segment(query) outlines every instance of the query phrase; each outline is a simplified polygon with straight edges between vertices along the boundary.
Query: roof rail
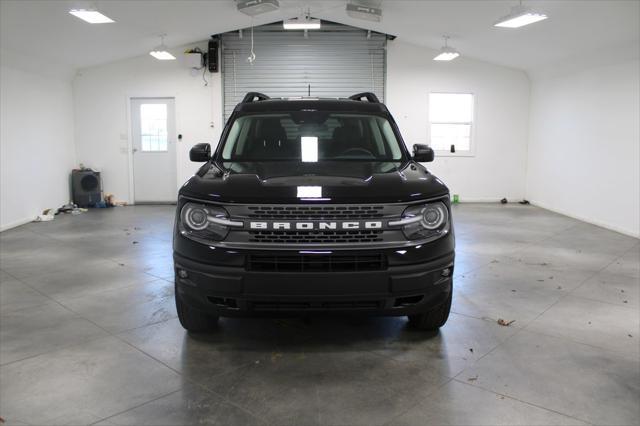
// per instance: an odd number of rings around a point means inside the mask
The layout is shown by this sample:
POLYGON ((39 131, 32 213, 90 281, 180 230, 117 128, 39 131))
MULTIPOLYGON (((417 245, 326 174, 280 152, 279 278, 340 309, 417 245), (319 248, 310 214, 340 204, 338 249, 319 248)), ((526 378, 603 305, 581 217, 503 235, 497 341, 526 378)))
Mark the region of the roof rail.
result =
POLYGON ((264 94, 257 92, 248 92, 244 97, 241 103, 255 102, 253 100, 262 101, 270 99, 270 97, 264 94))
POLYGON ((370 92, 362 92, 364 93, 360 93, 350 96, 349 99, 357 101, 361 101, 364 97, 368 102, 373 103, 380 103, 379 99, 378 98, 374 93, 370 92))

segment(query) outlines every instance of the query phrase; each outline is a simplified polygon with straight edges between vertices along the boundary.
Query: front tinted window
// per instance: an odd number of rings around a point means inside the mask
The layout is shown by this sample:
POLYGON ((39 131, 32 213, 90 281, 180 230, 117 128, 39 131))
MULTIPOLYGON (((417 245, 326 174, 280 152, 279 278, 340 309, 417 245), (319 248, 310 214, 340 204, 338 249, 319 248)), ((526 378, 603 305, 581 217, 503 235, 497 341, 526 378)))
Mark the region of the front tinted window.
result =
POLYGON ((246 115, 237 118, 232 125, 222 151, 222 159, 229 161, 299 161, 306 162, 329 161, 396 161, 402 159, 402 152, 392 127, 386 118, 374 115, 335 113, 316 111, 298 111, 282 113, 246 115))

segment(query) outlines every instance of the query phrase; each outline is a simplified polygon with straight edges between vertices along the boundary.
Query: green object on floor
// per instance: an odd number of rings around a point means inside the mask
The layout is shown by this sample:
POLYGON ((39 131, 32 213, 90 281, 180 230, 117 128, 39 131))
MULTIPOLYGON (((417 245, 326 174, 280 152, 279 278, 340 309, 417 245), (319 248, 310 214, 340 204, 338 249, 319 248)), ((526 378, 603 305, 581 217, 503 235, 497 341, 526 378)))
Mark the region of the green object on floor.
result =
POLYGON ((453 197, 453 202, 454 204, 458 204, 459 202, 459 196, 458 194, 454 194, 453 197))

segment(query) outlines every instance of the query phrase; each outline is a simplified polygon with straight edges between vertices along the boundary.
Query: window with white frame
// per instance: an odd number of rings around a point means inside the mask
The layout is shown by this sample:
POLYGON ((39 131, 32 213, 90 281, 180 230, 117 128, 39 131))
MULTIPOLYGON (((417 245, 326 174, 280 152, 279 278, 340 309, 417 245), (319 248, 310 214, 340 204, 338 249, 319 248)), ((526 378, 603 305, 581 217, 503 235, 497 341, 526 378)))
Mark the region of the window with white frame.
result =
POLYGON ((473 94, 463 93, 430 93, 429 100, 430 146, 434 151, 465 154, 472 154, 472 132, 474 112, 474 98, 473 94))
POLYGON ((144 152, 164 152, 168 150, 168 125, 167 104, 163 103, 158 103, 154 104, 144 104, 140 105, 141 149, 144 152))

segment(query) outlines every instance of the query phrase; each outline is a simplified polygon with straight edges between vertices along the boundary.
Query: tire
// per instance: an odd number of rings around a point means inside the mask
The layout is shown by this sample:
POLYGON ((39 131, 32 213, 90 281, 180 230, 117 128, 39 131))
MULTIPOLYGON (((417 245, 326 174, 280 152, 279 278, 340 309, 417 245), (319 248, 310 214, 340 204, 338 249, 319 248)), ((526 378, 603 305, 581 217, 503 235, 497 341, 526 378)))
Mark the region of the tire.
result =
POLYGON ((451 307, 452 297, 452 292, 450 292, 446 300, 439 305, 423 313, 408 316, 410 325, 418 329, 427 331, 433 331, 437 330, 445 324, 449 316, 451 307))
POLYGON ((182 301, 176 290, 175 300, 178 317, 181 324, 187 331, 196 333, 212 331, 217 326, 218 316, 208 315, 189 306, 182 301))

